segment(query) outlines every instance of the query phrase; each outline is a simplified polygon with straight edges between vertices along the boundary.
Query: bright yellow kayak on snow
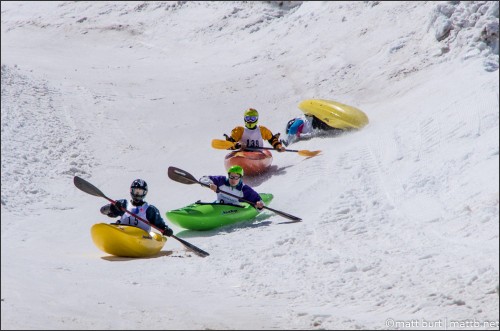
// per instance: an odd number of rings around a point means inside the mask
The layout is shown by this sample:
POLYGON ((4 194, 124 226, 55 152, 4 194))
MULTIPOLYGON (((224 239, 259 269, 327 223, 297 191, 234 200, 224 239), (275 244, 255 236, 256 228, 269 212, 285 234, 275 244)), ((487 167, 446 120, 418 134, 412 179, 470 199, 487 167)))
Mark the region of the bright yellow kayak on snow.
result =
POLYGON ((92 226, 91 230, 91 234, 94 244, 102 251, 109 254, 122 257, 148 257, 159 253, 167 241, 167 237, 155 232, 148 233, 144 230, 140 228, 132 226, 106 223, 97 223, 92 226))
POLYGON ((298 106, 302 111, 304 113, 308 115, 313 115, 326 124, 334 128, 341 129, 358 129, 368 124, 369 120, 366 114, 357 108, 331 100, 319 99, 308 99, 301 102, 298 106))

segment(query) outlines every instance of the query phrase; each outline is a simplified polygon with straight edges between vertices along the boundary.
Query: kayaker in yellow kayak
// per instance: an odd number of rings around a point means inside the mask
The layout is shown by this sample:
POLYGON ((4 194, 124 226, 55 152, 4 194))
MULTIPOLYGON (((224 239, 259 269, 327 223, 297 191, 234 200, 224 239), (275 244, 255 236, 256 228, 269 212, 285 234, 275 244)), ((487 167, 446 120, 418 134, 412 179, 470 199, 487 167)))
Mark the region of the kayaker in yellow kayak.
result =
POLYGON ((144 200, 148 190, 147 183, 141 179, 137 179, 132 182, 130 189, 131 199, 131 205, 129 207, 127 199, 117 200, 115 204, 108 204, 100 208, 101 213, 110 217, 122 217, 115 223, 119 224, 130 225, 144 229, 148 234, 151 230, 151 226, 148 224, 123 211, 122 209, 126 209, 149 222, 156 227, 162 230, 164 236, 172 236, 173 230, 166 225, 158 209, 154 206, 149 204, 144 200))
POLYGON ((207 185, 215 192, 217 193, 217 202, 219 203, 239 205, 239 199, 235 197, 224 194, 224 192, 234 195, 247 200, 255 204, 255 207, 260 210, 264 207, 264 203, 258 193, 251 187, 243 183, 244 170, 241 166, 235 165, 228 168, 228 176, 204 176, 200 178, 200 183, 207 185))

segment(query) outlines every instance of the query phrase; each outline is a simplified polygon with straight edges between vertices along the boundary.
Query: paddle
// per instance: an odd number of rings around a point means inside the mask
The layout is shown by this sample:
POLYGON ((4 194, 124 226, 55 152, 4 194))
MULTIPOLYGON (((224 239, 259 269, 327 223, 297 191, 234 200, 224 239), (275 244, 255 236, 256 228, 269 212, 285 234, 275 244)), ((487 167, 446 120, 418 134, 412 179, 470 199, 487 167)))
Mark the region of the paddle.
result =
MULTIPOLYGON (((88 194, 104 198, 113 204, 117 203, 108 197, 96 187, 90 183, 83 179, 77 176, 74 176, 74 185, 79 189, 88 194)), ((186 241, 174 235, 170 236, 176 239, 199 256, 204 257, 208 256, 210 254, 206 252, 186 241)), ((163 232, 148 221, 122 207, 121 206, 121 210, 148 224, 159 231, 163 232)))
MULTIPOLYGON (((185 184, 193 184, 197 183, 203 186, 210 187, 210 185, 202 183, 195 178, 187 172, 181 169, 174 167, 170 166, 168 169, 168 174, 169 178, 175 181, 185 184)), ((297 222, 301 221, 301 218, 276 210, 266 206, 263 206, 263 208, 270 210, 279 215, 294 221, 297 222)), ((234 197, 255 207, 255 203, 254 203, 242 198, 224 191, 217 189, 217 192, 222 192, 230 196, 234 197)))
MULTIPOLYGON (((226 150, 230 148, 234 147, 235 143, 230 141, 218 139, 213 139, 212 142, 212 147, 216 149, 224 149, 226 150)), ((317 151, 301 150, 297 150, 285 149, 285 151, 290 152, 297 152, 299 155, 303 156, 312 157, 317 155, 322 151, 318 150, 317 151)), ((247 147, 246 150, 258 150, 260 149, 275 150, 274 148, 266 147, 247 147)))

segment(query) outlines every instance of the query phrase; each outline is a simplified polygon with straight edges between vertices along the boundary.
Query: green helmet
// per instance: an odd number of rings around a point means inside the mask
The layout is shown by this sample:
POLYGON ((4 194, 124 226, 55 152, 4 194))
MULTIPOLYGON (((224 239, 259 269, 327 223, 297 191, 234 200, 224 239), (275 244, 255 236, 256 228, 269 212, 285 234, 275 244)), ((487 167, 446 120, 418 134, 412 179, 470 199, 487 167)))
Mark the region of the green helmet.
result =
POLYGON ((228 170, 228 174, 233 173, 239 174, 242 178, 244 175, 244 171, 242 167, 238 165, 232 165, 228 170))
POLYGON ((254 129, 257 125, 259 115, 257 111, 258 110, 252 109, 254 108, 249 108, 249 109, 245 111, 244 116, 245 126, 250 129, 254 129))

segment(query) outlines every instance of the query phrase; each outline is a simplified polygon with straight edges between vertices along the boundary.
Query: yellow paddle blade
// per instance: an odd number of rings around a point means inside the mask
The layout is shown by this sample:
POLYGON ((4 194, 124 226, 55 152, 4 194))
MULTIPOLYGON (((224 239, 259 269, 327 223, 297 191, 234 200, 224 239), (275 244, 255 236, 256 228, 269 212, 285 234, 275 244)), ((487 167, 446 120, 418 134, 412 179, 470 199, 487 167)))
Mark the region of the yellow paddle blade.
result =
POLYGON ((216 149, 228 149, 234 146, 234 143, 230 141, 223 140, 217 139, 213 139, 212 142, 212 147, 216 149))
POLYGON ((302 156, 313 157, 321 153, 321 150, 314 151, 304 150, 297 150, 298 154, 302 156))
MULTIPOLYGON (((212 147, 216 149, 221 149, 226 150, 231 148, 234 147, 235 143, 230 141, 218 139, 213 139, 211 143, 212 147)), ((309 157, 313 157, 317 155, 322 152, 319 150, 315 151, 303 150, 294 150, 286 149, 286 151, 291 152, 297 152, 299 155, 309 157)), ((274 148, 264 147, 254 147, 256 148, 251 148, 248 150, 257 149, 261 149, 274 150, 274 148)))

